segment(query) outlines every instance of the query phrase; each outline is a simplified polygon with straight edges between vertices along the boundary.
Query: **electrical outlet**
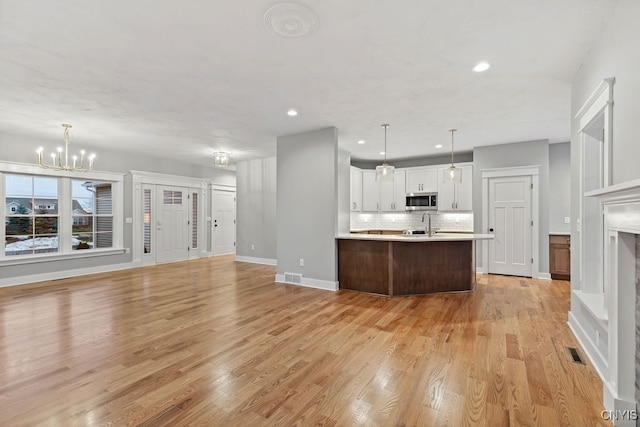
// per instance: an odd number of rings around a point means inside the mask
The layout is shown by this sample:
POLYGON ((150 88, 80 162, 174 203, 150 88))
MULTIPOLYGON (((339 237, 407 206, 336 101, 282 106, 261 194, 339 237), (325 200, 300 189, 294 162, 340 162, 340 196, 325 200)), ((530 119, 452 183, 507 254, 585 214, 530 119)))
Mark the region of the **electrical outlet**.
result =
POLYGON ((130 253, 130 248, 125 248, 125 253, 128 254, 130 253))
POLYGON ((456 216, 455 221, 456 223, 460 223, 460 217, 458 216, 456 216))
POLYGON ((564 217, 564 224, 570 224, 570 217, 564 217))
POLYGON ((299 263, 300 267, 304 267, 304 259, 302 258, 300 258, 299 263))
POLYGON ((253 243, 251 246, 251 250, 255 250, 255 246, 253 243))

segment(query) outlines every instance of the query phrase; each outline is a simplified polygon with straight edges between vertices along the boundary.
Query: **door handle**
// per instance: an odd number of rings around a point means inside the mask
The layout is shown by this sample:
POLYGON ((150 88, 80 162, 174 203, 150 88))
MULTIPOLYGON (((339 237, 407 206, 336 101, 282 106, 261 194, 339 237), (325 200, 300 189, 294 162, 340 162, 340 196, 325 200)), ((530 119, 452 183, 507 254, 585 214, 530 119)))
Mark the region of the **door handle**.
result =
POLYGON ((494 232, 494 229, 493 228, 489 228, 489 232, 494 232))

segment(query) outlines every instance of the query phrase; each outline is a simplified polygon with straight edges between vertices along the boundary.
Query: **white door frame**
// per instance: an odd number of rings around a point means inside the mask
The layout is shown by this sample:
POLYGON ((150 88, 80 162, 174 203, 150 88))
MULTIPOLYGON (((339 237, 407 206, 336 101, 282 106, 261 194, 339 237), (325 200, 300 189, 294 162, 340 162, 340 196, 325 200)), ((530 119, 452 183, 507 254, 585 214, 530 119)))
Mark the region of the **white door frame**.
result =
MULTIPOLYGON (((201 201, 200 206, 200 218, 206 219, 206 207, 208 203, 208 192, 209 180, 205 179, 174 175, 132 170, 128 172, 132 176, 133 190, 132 197, 133 213, 133 217, 130 222, 128 217, 126 223, 133 222, 133 241, 132 245, 133 259, 133 263, 139 265, 143 265, 143 234, 142 219, 143 215, 142 202, 142 190, 143 184, 198 188, 200 192, 201 201)), ((199 229, 199 241, 205 244, 199 252, 201 258, 210 255, 205 249, 207 240, 206 227, 202 225, 199 229)), ((203 225, 206 221, 201 221, 203 225)))
MULTIPOLYGON (((550 273, 540 273, 539 268, 540 263, 539 256, 539 181, 540 165, 533 165, 531 166, 485 169, 481 170, 482 178, 482 233, 489 233, 489 178, 497 178, 519 176, 530 176, 533 186, 531 206, 531 217, 533 222, 531 240, 531 252, 533 260, 532 267, 532 277, 542 279, 550 279, 550 273)), ((488 273, 489 265, 489 244, 488 240, 482 240, 482 273, 488 273)))

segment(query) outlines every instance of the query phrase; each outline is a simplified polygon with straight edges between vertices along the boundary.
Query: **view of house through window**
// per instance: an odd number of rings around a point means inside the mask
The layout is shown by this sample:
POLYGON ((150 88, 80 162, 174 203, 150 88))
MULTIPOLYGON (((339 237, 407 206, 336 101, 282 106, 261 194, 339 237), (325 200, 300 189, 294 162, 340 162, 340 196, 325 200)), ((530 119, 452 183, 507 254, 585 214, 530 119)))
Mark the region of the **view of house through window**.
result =
POLYGON ((5 256, 54 252, 59 252, 59 225, 60 221, 58 207, 58 180, 54 178, 6 174, 5 179, 5 195, 6 199, 5 226, 5 256))
POLYGON ((112 194, 111 183, 80 180, 72 180, 72 250, 100 248, 108 248, 113 246, 113 227, 112 194))

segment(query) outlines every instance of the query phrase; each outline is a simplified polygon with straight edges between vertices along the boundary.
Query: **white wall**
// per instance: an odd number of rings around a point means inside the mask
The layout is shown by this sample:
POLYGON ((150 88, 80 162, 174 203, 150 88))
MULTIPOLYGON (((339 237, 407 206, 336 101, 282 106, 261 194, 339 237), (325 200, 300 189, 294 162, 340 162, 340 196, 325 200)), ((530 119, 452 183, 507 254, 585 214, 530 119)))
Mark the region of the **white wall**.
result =
POLYGON ((570 230, 570 224, 564 224, 564 218, 571 216, 571 180, 570 157, 570 142, 555 144, 549 144, 549 230, 550 234, 557 233, 568 233, 570 230))
POLYGON ((348 218, 348 201, 342 209, 346 210, 346 215, 339 213, 338 194, 349 194, 349 181, 338 180, 337 128, 331 128, 288 136, 278 137, 277 145, 277 274, 283 276, 286 272, 301 274, 304 280, 318 281, 325 284, 318 286, 335 289, 337 281, 337 263, 335 235, 339 227, 337 217, 348 218), (304 266, 300 266, 299 259, 304 259, 304 266), (338 186, 345 186, 340 191, 338 186))

